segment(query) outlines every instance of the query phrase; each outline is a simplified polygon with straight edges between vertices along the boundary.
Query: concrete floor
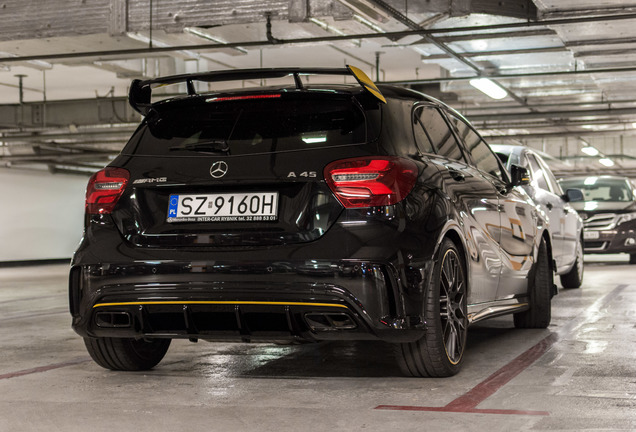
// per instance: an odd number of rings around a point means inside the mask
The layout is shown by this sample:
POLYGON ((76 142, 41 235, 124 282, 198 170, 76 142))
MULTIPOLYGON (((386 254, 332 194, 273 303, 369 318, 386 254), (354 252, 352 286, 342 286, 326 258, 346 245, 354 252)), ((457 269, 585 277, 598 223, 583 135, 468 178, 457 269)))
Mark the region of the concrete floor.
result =
POLYGON ((0 431, 254 431, 416 431, 579 431, 636 430, 636 266, 627 264, 627 256, 587 256, 583 288, 563 291, 553 299, 553 320, 548 330, 515 330, 509 316, 471 326, 464 370, 455 377, 443 379, 418 379, 402 377, 393 362, 389 346, 381 343, 332 343, 291 346, 174 341, 165 359, 153 371, 142 373, 120 373, 104 370, 90 360, 79 337, 71 330, 67 306, 67 267, 58 265, 0 269, 0 431))

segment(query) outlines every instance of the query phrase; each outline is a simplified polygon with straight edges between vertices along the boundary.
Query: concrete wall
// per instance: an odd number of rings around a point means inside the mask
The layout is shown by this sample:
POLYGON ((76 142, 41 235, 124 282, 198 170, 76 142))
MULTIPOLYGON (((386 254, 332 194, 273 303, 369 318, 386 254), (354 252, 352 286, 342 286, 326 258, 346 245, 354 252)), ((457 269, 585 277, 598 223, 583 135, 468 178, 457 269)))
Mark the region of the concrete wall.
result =
POLYGON ((0 169, 0 262, 66 258, 70 258, 81 238, 83 229, 84 197, 88 177, 54 174, 44 172, 7 169, 0 169))

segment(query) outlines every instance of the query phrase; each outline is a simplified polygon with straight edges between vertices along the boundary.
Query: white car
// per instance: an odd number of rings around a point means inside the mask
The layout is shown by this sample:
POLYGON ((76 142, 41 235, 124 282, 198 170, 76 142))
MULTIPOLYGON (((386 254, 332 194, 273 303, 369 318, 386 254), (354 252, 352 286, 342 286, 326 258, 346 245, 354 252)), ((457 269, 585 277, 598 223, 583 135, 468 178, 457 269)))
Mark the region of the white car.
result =
POLYGON ((579 288, 583 280, 583 222, 575 209, 570 205, 570 201, 583 201, 583 193, 578 189, 569 189, 564 193, 547 164, 537 152, 525 146, 509 145, 491 145, 492 149, 500 158, 509 171, 512 164, 518 165, 527 169, 531 177, 530 185, 522 186, 535 202, 544 212, 549 222, 549 228, 552 239, 552 250, 556 266, 556 272, 560 277, 561 283, 564 288, 579 288))

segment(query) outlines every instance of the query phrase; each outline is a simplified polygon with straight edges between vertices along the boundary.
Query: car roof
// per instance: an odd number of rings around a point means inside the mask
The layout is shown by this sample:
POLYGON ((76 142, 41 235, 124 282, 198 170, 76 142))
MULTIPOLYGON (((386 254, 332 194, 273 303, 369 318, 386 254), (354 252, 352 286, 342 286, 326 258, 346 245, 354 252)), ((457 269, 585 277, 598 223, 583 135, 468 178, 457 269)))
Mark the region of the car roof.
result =
POLYGON ((567 162, 559 159, 542 151, 536 149, 521 145, 511 144, 489 144, 494 152, 504 152, 512 154, 520 155, 527 152, 530 152, 540 157, 549 165, 551 169, 560 168, 566 168, 572 166, 567 162))
POLYGON ((565 178, 562 179, 565 180, 583 180, 590 177, 597 177, 601 179, 607 179, 624 180, 628 182, 629 184, 630 180, 629 178, 624 176, 610 175, 585 175, 583 176, 569 176, 565 178))

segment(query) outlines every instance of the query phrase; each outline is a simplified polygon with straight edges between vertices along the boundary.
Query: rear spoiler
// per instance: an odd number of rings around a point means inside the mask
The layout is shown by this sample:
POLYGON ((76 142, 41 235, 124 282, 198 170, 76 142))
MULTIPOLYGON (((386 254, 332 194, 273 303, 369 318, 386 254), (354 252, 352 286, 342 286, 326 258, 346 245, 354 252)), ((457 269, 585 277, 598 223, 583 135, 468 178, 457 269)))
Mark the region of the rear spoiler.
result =
POLYGON ((212 71, 208 72, 176 75, 148 80, 133 79, 129 92, 129 104, 137 111, 143 115, 148 115, 151 105, 152 88, 177 83, 186 83, 187 95, 197 95, 193 81, 210 82, 280 78, 288 76, 293 76, 296 88, 301 91, 303 87, 300 75, 338 75, 353 76, 363 88, 384 104, 386 100, 372 80, 361 70, 353 66, 347 65, 346 68, 281 68, 259 69, 249 69, 222 71, 212 71))

